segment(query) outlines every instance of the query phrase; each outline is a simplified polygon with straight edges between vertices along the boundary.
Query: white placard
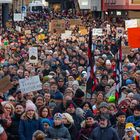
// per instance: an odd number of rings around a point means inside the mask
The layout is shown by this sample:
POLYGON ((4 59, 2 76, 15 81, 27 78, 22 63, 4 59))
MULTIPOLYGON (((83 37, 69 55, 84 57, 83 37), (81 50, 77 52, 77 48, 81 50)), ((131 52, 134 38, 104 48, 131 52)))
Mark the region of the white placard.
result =
POLYGON ((42 82, 41 84, 40 79, 38 75, 36 76, 31 77, 22 79, 19 80, 20 89, 22 93, 28 93, 33 91, 37 91, 42 89, 42 82))
POLYGON ((65 33, 62 33, 61 35, 61 39, 67 39, 71 38, 72 32, 73 31, 67 30, 66 29, 65 33))
POLYGON ((20 13, 14 13, 14 21, 24 21, 24 15, 20 13))
POLYGON ((0 0, 0 3, 12 3, 12 0, 0 0))
POLYGON ((21 32, 21 27, 20 26, 16 26, 16 31, 21 32))
POLYGON ((78 0, 80 9, 91 9, 91 0, 78 0))
POLYGON ((128 28, 132 28, 137 27, 137 19, 134 19, 130 20, 125 20, 125 28, 127 31, 128 28))
POLYGON ((103 29, 101 28, 93 28, 92 33, 93 37, 94 36, 98 35, 96 36, 102 36, 103 34, 103 29))
POLYGON ((29 62, 35 64, 39 63, 38 62, 38 51, 37 47, 30 47, 29 50, 29 62))

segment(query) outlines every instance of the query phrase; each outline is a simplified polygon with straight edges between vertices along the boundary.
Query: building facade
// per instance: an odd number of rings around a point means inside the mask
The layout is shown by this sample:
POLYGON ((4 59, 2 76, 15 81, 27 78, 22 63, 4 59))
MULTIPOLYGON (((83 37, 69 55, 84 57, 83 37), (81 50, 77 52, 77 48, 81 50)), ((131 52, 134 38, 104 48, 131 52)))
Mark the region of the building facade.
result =
POLYGON ((102 11, 103 11, 110 17, 115 17, 130 18, 140 18, 140 0, 102 0, 102 11))

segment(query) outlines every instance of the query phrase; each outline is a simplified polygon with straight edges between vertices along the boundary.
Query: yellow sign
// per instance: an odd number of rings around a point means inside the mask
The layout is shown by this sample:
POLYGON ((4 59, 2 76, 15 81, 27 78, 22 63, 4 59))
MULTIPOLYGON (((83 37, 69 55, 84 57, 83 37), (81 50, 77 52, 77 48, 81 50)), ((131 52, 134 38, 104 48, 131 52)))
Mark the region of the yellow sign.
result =
POLYGON ((78 32, 82 35, 87 35, 88 33, 87 29, 82 29, 78 32))

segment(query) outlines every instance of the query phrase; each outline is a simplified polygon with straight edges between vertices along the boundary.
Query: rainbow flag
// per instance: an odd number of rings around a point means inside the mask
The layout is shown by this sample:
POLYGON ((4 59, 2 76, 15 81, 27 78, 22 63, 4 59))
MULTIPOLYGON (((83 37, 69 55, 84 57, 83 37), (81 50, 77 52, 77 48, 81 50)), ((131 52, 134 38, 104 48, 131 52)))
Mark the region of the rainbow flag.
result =
POLYGON ((140 137, 138 136, 134 136, 136 137, 132 138, 132 140, 140 140, 140 137))

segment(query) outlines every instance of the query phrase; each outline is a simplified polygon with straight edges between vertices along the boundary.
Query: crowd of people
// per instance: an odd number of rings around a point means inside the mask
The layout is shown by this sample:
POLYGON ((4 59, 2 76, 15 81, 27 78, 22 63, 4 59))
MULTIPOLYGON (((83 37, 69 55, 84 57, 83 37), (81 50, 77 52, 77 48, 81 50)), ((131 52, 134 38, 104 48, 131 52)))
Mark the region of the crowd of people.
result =
MULTIPOLYGON (((8 75, 13 86, 5 92, 0 91, 0 140, 127 140, 140 139, 140 56, 139 49, 131 49, 129 53, 122 56, 122 84, 118 98, 117 100, 114 94, 114 90, 110 90, 116 86, 116 77, 114 73, 116 66, 118 49, 116 27, 123 27, 125 23, 112 23, 99 19, 93 19, 91 14, 86 12, 84 16, 78 14, 73 16, 71 11, 67 12, 52 12, 48 13, 31 13, 27 15, 24 21, 14 23, 14 26, 10 27, 6 30, 1 27, 0 30, 1 41, 0 46, 0 77, 1 79, 8 75), (94 93, 87 93, 86 86, 87 82, 88 48, 88 34, 82 36, 79 32, 80 26, 84 26, 88 30, 91 28, 103 28, 103 36, 93 36, 94 55, 96 68, 95 74, 97 81, 96 87, 94 93), (67 21, 73 18, 82 20, 82 25, 77 25, 70 27, 67 23, 66 30, 71 30, 72 34, 70 38, 64 39, 61 38, 61 34, 56 31, 50 32, 49 29, 49 22, 54 19, 63 19, 67 21), (42 85, 42 89, 38 91, 32 91, 28 93, 22 93, 19 84, 19 79, 27 78, 38 75, 39 75, 42 85), (29 47, 37 47, 38 51, 38 63, 34 64, 29 62, 29 47), (39 34, 44 34, 45 38, 41 40, 37 38, 39 34), (21 27, 21 33, 14 28, 17 26, 21 27), (24 30, 30 30, 31 34, 25 34, 24 30), (108 30, 107 25, 110 25, 108 30)), ((121 46, 127 46, 128 44, 127 32, 123 32, 121 46)))

